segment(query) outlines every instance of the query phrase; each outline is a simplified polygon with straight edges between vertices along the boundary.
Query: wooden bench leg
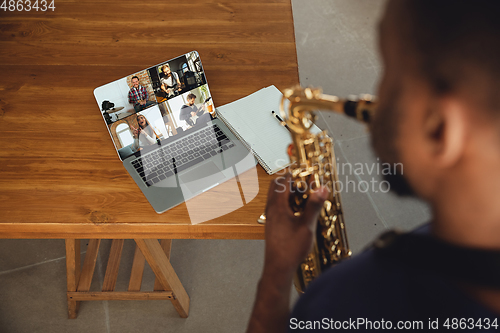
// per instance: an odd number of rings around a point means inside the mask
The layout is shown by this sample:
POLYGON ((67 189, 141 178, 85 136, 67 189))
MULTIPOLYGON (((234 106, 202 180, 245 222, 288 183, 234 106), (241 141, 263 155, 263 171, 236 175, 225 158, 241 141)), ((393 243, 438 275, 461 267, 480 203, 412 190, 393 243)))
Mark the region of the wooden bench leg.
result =
POLYGON ((169 261, 165 252, 157 239, 135 239, 135 241, 155 274, 156 278, 164 289, 162 290, 170 290, 173 294, 171 301, 174 306, 182 318, 187 318, 189 313, 189 306, 190 300, 188 295, 181 283, 169 261))
POLYGON ((119 268, 122 251, 123 249, 124 239, 113 239, 112 242, 105 275, 103 283, 102 291, 114 291, 115 289, 119 268))
POLYGON ((80 240, 70 239, 66 239, 66 255, 67 277, 67 281, 68 315, 69 319, 75 319, 77 316, 78 307, 80 302, 72 297, 71 296, 74 292, 83 291, 89 291, 95 267, 100 240, 94 239, 89 240, 89 244, 86 253, 82 270, 80 270, 80 240))
POLYGON ((83 264, 77 289, 77 291, 82 292, 89 292, 91 284, 96 264, 97 260, 98 252, 101 240, 99 239, 90 239, 88 245, 87 250, 83 264))
POLYGON ((128 291, 124 292, 115 291, 121 256, 124 243, 124 239, 113 239, 101 292, 89 292, 99 251, 100 239, 90 239, 82 267, 80 271, 80 240, 66 239, 66 246, 67 282, 68 314, 70 319, 76 318, 80 301, 99 300, 170 300, 182 318, 188 318, 190 299, 171 265, 169 260, 171 245, 171 240, 161 240, 161 244, 155 239, 135 239, 136 247, 128 291), (140 292, 144 267, 146 259, 155 274, 155 286, 152 292, 140 292))
POLYGON ((142 283, 145 261, 144 256, 136 243, 134 257, 131 271, 128 289, 129 292, 140 292, 142 283))
MULTIPOLYGON (((67 283, 67 292, 73 292, 77 291, 77 287, 79 282, 80 274, 80 240, 74 239, 65 239, 66 257, 67 283)), ((79 301, 68 300, 68 317, 72 319, 76 318, 79 305, 79 301)))
MULTIPOLYGON (((168 260, 170 260, 170 256, 172 240, 168 239, 162 239, 161 241, 160 239, 160 244, 167 257, 168 260)), ((159 291, 166 290, 162 287, 161 283, 158 278, 155 278, 154 289, 154 291, 159 291)))

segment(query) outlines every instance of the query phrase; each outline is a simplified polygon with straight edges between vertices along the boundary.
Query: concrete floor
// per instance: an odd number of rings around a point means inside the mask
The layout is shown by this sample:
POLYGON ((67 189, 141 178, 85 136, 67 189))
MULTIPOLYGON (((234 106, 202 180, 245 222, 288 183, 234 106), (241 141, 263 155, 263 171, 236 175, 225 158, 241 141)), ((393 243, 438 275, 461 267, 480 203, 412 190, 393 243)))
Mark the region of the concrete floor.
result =
MULTIPOLYGON (((257 282, 262 268, 264 241, 218 240, 173 240, 172 264, 191 298, 190 316, 186 319, 180 319, 169 301, 98 301, 81 303, 78 319, 67 320, 64 240, 0 240, 0 332, 14 333, 35 332, 92 332, 96 333, 157 332, 244 332, 252 306, 257 282)), ((379 0, 292 0, 300 78, 302 85, 322 86, 325 93, 343 96, 362 93, 376 93, 376 84, 381 71, 376 44, 376 27, 384 2, 379 0)), ((336 141, 335 148, 340 166, 340 180, 347 188, 342 194, 349 239, 353 250, 356 254, 378 234, 388 228, 398 227, 407 230, 427 221, 430 215, 427 207, 416 200, 399 198, 385 193, 372 167, 376 161, 369 145, 369 136, 363 126, 337 115, 322 112, 317 125, 328 130, 336 141)), ((101 249, 92 289, 99 290, 103 280, 109 241, 104 241, 101 249)), ((133 241, 126 241, 120 271, 129 272, 133 253, 133 241)), ((153 272, 147 267, 142 288, 153 289, 153 272)), ((127 280, 118 280, 117 290, 126 290, 127 280)), ((86 242, 82 242, 82 254, 86 249, 86 242)))

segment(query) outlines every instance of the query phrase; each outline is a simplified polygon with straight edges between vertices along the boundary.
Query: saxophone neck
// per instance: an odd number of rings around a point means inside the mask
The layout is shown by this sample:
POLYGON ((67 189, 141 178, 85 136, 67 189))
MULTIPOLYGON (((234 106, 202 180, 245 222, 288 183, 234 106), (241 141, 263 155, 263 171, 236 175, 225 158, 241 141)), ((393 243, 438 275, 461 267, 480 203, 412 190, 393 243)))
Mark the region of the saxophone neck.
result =
POLYGON ((377 106, 374 96, 366 94, 358 96, 351 96, 346 99, 341 99, 337 96, 327 95, 322 93, 321 89, 313 88, 303 88, 298 86, 284 90, 284 96, 281 102, 280 111, 282 118, 286 119, 287 124, 292 132, 302 134, 309 131, 316 119, 315 110, 327 110, 346 115, 368 124, 371 122, 377 106), (289 103, 287 110, 285 112, 285 103, 289 103))

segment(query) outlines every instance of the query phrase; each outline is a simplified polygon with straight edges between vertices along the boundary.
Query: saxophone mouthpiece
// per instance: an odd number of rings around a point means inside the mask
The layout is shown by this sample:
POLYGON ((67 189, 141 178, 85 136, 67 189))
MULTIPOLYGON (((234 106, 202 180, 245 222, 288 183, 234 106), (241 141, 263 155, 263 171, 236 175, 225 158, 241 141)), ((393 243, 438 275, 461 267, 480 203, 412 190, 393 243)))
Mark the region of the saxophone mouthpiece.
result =
POLYGON ((370 123, 372 119, 373 108, 375 107, 375 103, 369 100, 361 100, 355 101, 351 100, 347 100, 344 104, 344 112, 347 116, 355 118, 361 121, 366 123, 370 123))

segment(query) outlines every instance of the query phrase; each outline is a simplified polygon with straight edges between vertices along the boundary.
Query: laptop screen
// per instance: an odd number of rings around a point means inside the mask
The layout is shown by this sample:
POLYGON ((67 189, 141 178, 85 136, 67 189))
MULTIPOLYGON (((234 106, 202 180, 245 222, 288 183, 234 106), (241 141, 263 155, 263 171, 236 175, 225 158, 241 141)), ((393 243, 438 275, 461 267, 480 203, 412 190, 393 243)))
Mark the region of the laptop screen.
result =
POLYGON ((94 94, 115 146, 121 160, 149 146, 154 145, 165 139, 172 138, 212 119, 215 114, 215 109, 208 86, 198 52, 193 51, 178 57, 135 73, 95 89, 94 94))

